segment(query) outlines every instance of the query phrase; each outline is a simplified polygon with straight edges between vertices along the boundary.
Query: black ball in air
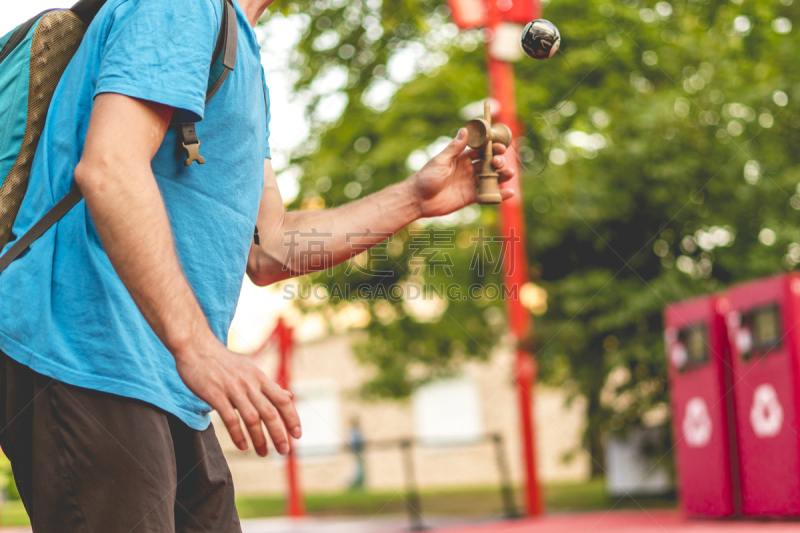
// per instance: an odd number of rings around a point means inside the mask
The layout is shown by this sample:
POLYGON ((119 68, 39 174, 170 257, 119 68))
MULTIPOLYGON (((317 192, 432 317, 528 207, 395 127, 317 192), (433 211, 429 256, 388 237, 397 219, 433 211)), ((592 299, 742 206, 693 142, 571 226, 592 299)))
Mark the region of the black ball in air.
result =
POLYGON ((521 46, 525 54, 534 59, 542 60, 553 56, 558 49, 561 41, 560 33, 554 24, 544 19, 537 19, 527 24, 522 33, 520 40, 521 46))

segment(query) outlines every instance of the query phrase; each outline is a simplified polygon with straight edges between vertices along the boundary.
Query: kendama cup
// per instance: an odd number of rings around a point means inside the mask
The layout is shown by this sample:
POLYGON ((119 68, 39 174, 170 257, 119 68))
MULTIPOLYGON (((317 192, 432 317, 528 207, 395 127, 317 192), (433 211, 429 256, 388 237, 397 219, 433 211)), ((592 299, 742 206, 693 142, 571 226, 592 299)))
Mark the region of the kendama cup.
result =
POLYGON ((493 156, 493 143, 497 142, 509 147, 512 140, 512 132, 505 124, 492 124, 489 102, 484 102, 484 117, 472 120, 466 124, 468 135, 468 147, 481 151, 480 159, 481 169, 478 175, 479 180, 477 202, 482 205, 494 205, 502 202, 498 180, 499 175, 495 170, 491 163, 493 156))

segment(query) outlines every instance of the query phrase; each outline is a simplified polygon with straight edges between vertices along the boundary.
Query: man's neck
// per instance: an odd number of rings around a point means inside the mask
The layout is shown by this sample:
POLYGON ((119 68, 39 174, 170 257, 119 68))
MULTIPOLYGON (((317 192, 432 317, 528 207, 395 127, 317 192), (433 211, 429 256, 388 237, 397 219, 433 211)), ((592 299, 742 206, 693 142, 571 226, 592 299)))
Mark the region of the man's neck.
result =
POLYGON ((272 4, 274 0, 238 0, 239 4, 246 15, 251 26, 255 27, 258 21, 268 7, 272 4))

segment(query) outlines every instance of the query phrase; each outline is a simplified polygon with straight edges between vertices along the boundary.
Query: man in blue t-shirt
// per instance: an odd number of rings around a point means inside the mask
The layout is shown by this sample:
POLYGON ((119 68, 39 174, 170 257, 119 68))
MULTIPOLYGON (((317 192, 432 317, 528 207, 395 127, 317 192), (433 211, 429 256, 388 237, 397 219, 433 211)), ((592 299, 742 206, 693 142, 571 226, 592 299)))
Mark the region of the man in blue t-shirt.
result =
MULTIPOLYGON (((230 474, 209 420, 209 411, 217 410, 236 446, 267 455, 267 434, 280 454, 288 452, 288 436, 302 436, 291 394, 278 386, 247 357, 227 350, 225 343, 245 272, 260 286, 331 264, 308 257, 316 229, 329 234, 323 252, 337 264, 355 254, 348 235, 360 234, 359 251, 373 245, 417 219, 447 214, 476 201, 474 170, 465 130, 423 168, 407 180, 348 205, 331 210, 285 213, 270 160, 267 95, 254 26, 271 0, 239 0, 235 5, 239 34, 236 67, 212 100, 204 101, 222 10, 219 0, 107 0, 57 87, 33 165, 29 187, 12 231, 21 236, 76 183, 85 198, 0 276, 0 443, 12 462, 14 475, 35 531, 160 531, 240 531, 230 474), (183 156, 176 156, 176 123, 195 122, 206 164, 185 166, 183 156)), ((512 177, 498 145, 493 163, 504 181, 512 177)))

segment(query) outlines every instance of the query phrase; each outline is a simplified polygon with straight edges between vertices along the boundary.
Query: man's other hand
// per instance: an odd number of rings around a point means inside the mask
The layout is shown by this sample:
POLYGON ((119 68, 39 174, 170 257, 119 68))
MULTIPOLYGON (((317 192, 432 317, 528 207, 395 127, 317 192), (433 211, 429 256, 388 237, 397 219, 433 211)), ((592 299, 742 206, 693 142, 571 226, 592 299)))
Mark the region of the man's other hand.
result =
MULTIPOLYGON (((411 177, 407 182, 416 198, 420 217, 431 217, 449 214, 477 201, 477 179, 476 174, 480 169, 480 163, 473 162, 481 156, 478 150, 467 150, 467 130, 462 128, 455 139, 439 154, 434 157, 420 170, 411 177)), ((506 147, 497 143, 493 143, 494 156, 491 162, 499 175, 499 183, 507 182, 514 174, 514 170, 505 166, 506 161, 503 155, 506 151, 506 147)), ((514 191, 510 189, 500 189, 504 201, 514 196, 514 191)))
MULTIPOLYGON (((281 388, 256 366, 249 356, 235 353, 228 350, 214 339, 209 341, 205 349, 193 350, 189 353, 176 356, 177 369, 182 379, 189 389, 218 412, 234 443, 240 450, 246 450, 248 446, 240 421, 241 416, 257 454, 261 456, 267 456, 267 441, 263 430, 262 421, 279 454, 286 454, 289 450, 289 441, 284 429, 284 423, 293 438, 301 438, 300 420, 293 403, 293 397, 290 392, 281 388)), ((257 357, 264 347, 252 355, 257 357)))

